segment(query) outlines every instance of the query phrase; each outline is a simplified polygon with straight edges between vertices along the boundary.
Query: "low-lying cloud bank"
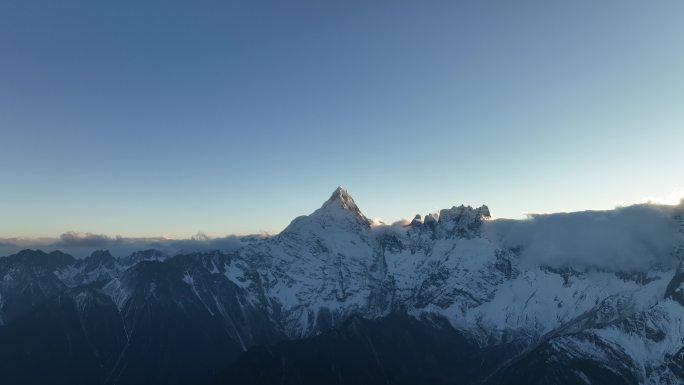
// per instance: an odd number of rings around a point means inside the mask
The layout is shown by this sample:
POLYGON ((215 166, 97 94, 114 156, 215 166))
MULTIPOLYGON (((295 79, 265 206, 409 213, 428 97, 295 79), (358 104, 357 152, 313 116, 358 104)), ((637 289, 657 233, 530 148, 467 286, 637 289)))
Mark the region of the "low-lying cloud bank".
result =
MULTIPOLYGON (((499 219, 485 221, 483 227, 484 236, 499 243, 506 248, 518 248, 523 261, 557 268, 572 267, 576 269, 595 268, 617 271, 647 271, 657 266, 668 268, 675 267, 684 256, 684 201, 676 205, 642 204, 602 211, 590 211, 548 214, 534 214, 523 220, 499 219)), ((114 256, 126 256, 135 251, 147 249, 157 249, 169 255, 199 251, 219 250, 229 252, 267 236, 263 235, 211 238, 201 234, 189 239, 111 237, 99 234, 68 232, 58 238, 46 239, 0 239, 0 256, 10 255, 26 248, 63 251, 78 257, 84 257, 98 249, 108 249, 114 256)), ((402 220, 389 225, 374 221, 373 230, 378 235, 386 231, 404 233, 409 220, 402 220)))
POLYGON ((126 256, 136 251, 148 249, 156 249, 170 255, 200 251, 220 250, 226 252, 235 251, 249 242, 267 237, 267 235, 256 235, 244 236, 230 235, 225 237, 211 238, 201 233, 189 239, 171 239, 162 237, 132 238, 118 236, 114 237, 99 234, 76 232, 68 232, 63 234, 58 238, 40 238, 36 239, 22 238, 0 239, 0 256, 10 255, 24 249, 41 249, 46 251, 59 250, 80 258, 90 255, 94 250, 107 249, 115 256, 126 256))
POLYGON ((675 266, 683 256, 681 250, 677 252, 684 240, 684 220, 681 216, 684 212, 684 203, 676 205, 643 204, 617 208, 613 210, 529 215, 528 219, 520 220, 512 220, 500 219, 486 222, 484 228, 485 234, 492 239, 498 239, 505 248, 520 247, 521 257, 531 262, 556 267, 594 267, 603 269, 625 271, 646 271, 656 266, 669 267, 675 266))

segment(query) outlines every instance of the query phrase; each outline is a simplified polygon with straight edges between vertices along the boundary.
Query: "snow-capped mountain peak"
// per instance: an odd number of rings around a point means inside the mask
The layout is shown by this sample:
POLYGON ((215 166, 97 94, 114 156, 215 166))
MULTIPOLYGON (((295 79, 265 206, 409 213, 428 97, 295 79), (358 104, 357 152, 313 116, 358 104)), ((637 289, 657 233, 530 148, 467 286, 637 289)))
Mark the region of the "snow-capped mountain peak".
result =
POLYGON ((344 232, 350 231, 354 233, 360 233, 369 229, 371 222, 360 210, 351 196, 344 188, 340 186, 335 190, 327 201, 318 209, 308 216, 301 216, 294 219, 291 223, 280 235, 292 235, 295 233, 318 233, 322 230, 326 232, 332 228, 338 229, 344 232))
POLYGON ((364 222, 368 224, 371 223, 369 219, 365 217, 351 196, 344 187, 340 186, 331 194, 329 199, 323 204, 321 208, 314 213, 332 213, 341 211, 352 213, 364 222))
POLYGON ((489 209, 485 204, 478 208, 462 205, 457 207, 455 206, 450 209, 444 209, 440 211, 439 218, 439 232, 438 237, 450 237, 471 238, 479 235, 482 221, 491 217, 489 209))
POLYGON ((355 211, 359 210, 350 194, 348 192, 343 186, 338 186, 333 192, 330 197, 325 203, 325 205, 332 204, 339 204, 343 208, 355 211))

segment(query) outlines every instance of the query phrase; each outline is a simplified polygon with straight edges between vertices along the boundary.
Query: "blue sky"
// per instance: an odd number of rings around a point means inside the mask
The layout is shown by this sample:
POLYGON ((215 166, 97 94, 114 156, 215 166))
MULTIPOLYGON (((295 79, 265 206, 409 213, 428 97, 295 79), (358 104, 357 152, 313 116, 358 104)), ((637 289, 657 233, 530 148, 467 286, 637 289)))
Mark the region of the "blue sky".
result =
POLYGON ((69 230, 115 235, 186 237, 201 231, 213 236, 281 230, 293 217, 315 210, 339 184, 346 186, 367 216, 395 220, 460 204, 488 204, 496 217, 521 217, 523 212, 548 212, 606 208, 684 189, 682 162, 684 131, 684 1, 601 1, 193 1, 175 2, 43 1, 1 1, 0 7, 0 237, 56 236, 69 230))

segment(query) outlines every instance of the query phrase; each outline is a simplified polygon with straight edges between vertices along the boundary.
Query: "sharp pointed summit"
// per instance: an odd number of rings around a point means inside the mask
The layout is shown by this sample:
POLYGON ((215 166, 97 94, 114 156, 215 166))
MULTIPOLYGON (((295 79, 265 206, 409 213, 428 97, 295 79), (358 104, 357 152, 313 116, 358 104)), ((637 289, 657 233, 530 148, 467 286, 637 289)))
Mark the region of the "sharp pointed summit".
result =
POLYGON ((352 229, 356 232, 363 228, 368 228, 371 222, 360 210, 351 196, 344 187, 340 186, 331 194, 329 199, 323 203, 321 207, 308 216, 303 216, 296 218, 290 224, 282 233, 289 234, 287 233, 298 232, 304 227, 314 226, 312 228, 324 229, 334 226, 342 225, 343 227, 352 229))
POLYGON ((348 192, 343 186, 339 186, 331 195, 329 199, 323 204, 321 208, 316 211, 332 212, 340 210, 347 211, 352 213, 366 224, 370 224, 370 220, 366 218, 356 204, 354 200, 348 192))
POLYGON ((329 205, 335 205, 340 207, 344 209, 355 211, 360 211, 351 196, 348 192, 343 186, 339 186, 332 194, 330 198, 324 204, 324 206, 329 205))

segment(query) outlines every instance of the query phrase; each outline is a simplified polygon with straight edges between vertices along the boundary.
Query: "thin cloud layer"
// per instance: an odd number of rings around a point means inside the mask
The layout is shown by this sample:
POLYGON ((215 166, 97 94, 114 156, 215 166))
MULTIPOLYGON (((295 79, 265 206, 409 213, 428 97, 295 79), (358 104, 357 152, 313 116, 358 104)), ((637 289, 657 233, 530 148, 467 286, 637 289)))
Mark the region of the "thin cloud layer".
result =
POLYGON ((170 255, 200 251, 220 250, 226 252, 234 251, 252 241, 266 237, 267 235, 258 235, 244 236, 230 235, 225 237, 211 238, 201 233, 189 239, 172 239, 161 237, 137 238, 130 238, 118 236, 112 237, 106 235, 83 232, 68 232, 63 234, 58 238, 40 238, 36 239, 24 238, 0 239, 0 256, 10 255, 24 249, 42 249, 47 251, 60 250, 79 258, 90 255, 94 250, 106 249, 116 256, 126 256, 136 251, 147 249, 156 249, 170 255))
POLYGON ((123 239, 119 237, 113 239, 104 235, 90 233, 72 232, 68 232, 61 235, 58 242, 66 246, 81 247, 103 247, 108 245, 115 241, 120 241, 123 239))

